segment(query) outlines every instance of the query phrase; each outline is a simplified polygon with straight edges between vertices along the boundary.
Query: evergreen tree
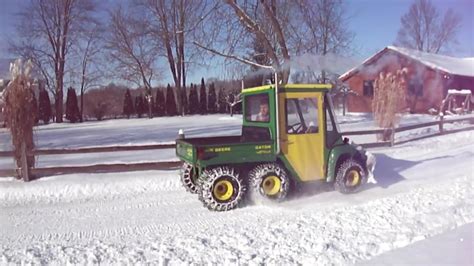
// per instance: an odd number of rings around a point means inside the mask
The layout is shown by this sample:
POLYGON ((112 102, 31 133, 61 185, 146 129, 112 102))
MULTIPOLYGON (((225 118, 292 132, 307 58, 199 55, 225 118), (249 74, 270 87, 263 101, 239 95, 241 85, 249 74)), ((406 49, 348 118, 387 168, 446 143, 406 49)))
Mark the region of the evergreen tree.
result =
POLYGON ((199 113, 202 114, 207 114, 207 96, 206 89, 203 77, 201 80, 200 94, 199 107, 199 113))
POLYGON ((189 114, 188 98, 187 91, 186 87, 185 87, 183 88, 182 89, 182 100, 181 102, 183 106, 183 110, 184 114, 189 114))
POLYGON ((39 102, 38 113, 39 119, 43 121, 44 124, 48 124, 51 118, 51 104, 50 99, 48 93, 44 88, 40 88, 39 97, 39 102))
POLYGON ((66 119, 68 119, 71 123, 75 123, 79 121, 80 119, 80 114, 77 100, 77 96, 75 91, 74 89, 70 87, 67 92, 66 109, 66 119))
POLYGON ((177 114, 177 109, 174 91, 173 90, 169 84, 167 85, 166 98, 166 114, 169 116, 173 116, 177 114))
POLYGON ((142 118, 141 117, 146 111, 144 107, 145 103, 144 102, 143 95, 139 95, 135 97, 135 111, 137 114, 138 118, 142 118))
POLYGON ((156 94, 154 106, 155 114, 158 116, 164 116, 165 114, 165 98, 162 89, 158 88, 156 94))
POLYGON ((189 113, 192 114, 197 114, 199 111, 199 102, 198 98, 197 89, 196 85, 191 84, 191 86, 189 98, 189 113))
POLYGON ((130 116, 134 113, 134 108, 132 99, 129 88, 127 89, 124 96, 123 109, 123 113, 129 120, 130 116))
POLYGON ((225 89, 223 88, 219 90, 218 95, 218 112, 221 113, 226 113, 227 107, 227 105, 225 97, 225 89))
POLYGON ((217 98, 214 83, 211 83, 209 88, 208 99, 208 105, 207 107, 208 113, 216 113, 217 111, 217 98))

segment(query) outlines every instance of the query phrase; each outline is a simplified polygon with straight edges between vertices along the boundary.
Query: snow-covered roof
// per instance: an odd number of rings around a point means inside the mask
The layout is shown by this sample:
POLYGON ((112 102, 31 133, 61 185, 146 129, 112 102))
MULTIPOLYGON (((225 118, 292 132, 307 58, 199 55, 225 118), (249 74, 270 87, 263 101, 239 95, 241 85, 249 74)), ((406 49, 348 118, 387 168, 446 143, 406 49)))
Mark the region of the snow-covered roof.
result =
POLYGON ((442 55, 429 53, 411 49, 392 46, 388 46, 383 49, 374 55, 365 60, 362 64, 351 69, 339 77, 340 80, 346 80, 367 65, 373 62, 377 59, 384 53, 391 51, 416 61, 434 70, 438 70, 448 74, 461 76, 474 77, 474 57, 466 58, 458 58, 442 55))
POLYGON ((448 94, 461 95, 470 95, 473 93, 469 90, 464 90, 466 89, 460 90, 449 89, 448 92, 448 94))

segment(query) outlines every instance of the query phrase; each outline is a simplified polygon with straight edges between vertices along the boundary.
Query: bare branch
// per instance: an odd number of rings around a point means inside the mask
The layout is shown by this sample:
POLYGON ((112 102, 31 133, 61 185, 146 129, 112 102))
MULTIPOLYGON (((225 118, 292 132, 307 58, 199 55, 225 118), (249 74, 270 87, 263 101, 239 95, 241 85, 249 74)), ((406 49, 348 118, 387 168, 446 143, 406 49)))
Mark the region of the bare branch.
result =
POLYGON ((263 65, 256 63, 244 58, 239 57, 235 55, 229 54, 225 54, 214 49, 206 47, 203 45, 195 41, 192 43, 199 47, 210 52, 227 58, 236 60, 242 63, 260 68, 275 70, 274 67, 265 65, 263 65))

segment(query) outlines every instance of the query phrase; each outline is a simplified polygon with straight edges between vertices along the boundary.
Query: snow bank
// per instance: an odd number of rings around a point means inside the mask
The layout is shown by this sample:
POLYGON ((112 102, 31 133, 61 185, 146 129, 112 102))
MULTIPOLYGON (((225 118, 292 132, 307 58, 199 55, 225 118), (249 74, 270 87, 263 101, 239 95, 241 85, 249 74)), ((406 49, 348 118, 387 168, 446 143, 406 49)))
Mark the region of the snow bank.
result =
POLYGON ((142 171, 138 172, 109 173, 93 174, 75 174, 47 177, 32 181, 28 183, 10 178, 0 179, 0 206, 6 206, 27 205, 35 203, 43 203, 47 204, 59 202, 87 201, 93 199, 107 199, 119 197, 127 197, 133 195, 144 193, 175 190, 181 187, 177 171, 142 171))

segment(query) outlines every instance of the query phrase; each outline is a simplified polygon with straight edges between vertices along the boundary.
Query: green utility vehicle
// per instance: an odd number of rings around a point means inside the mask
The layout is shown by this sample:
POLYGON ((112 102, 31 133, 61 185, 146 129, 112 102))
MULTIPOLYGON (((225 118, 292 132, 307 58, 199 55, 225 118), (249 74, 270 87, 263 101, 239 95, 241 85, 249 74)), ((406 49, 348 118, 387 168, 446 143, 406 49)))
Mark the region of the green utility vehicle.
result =
POLYGON ((185 138, 183 133, 176 141, 176 154, 184 162, 181 172, 181 180, 184 186, 189 192, 198 194, 200 199, 207 208, 216 211, 226 211, 236 208, 245 198, 260 201, 282 201, 288 196, 289 192, 301 184, 318 181, 333 183, 336 190, 345 193, 357 192, 367 181, 368 177, 372 173, 375 161, 373 156, 360 148, 348 143, 348 139, 341 136, 335 119, 331 100, 328 94, 332 85, 320 84, 290 84, 282 86, 270 85, 242 90, 243 123, 241 136, 194 138, 185 138))

